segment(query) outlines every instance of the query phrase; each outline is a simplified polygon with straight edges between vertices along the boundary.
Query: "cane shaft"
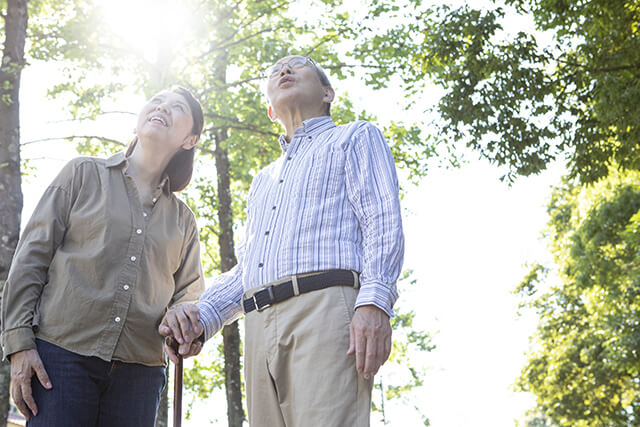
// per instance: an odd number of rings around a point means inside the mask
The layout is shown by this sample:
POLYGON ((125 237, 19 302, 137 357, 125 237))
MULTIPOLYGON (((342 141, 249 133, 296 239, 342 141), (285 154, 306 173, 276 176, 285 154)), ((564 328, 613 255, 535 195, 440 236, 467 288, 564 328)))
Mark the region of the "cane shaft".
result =
POLYGON ((173 427, 181 427, 182 415, 182 399, 183 377, 183 358, 178 355, 178 362, 175 366, 175 373, 174 396, 174 408, 173 415, 174 413, 174 418, 173 427))

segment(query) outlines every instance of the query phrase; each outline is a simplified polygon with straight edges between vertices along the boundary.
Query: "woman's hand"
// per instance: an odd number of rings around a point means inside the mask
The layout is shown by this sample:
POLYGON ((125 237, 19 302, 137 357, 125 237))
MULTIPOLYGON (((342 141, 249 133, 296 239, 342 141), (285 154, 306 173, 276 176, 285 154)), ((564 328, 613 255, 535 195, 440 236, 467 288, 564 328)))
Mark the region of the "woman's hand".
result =
POLYGON ((37 416, 38 411, 37 406, 33 398, 31 384, 32 377, 35 373, 42 386, 47 389, 51 389, 52 385, 47 373, 36 349, 30 349, 17 352, 10 356, 12 391, 13 400, 20 411, 28 421, 31 415, 37 416))
POLYGON ((200 320, 200 314, 197 305, 193 304, 182 304, 168 309, 158 328, 160 334, 166 337, 165 342, 165 350, 172 362, 177 363, 178 359, 178 354, 185 358, 197 355, 202 350, 203 340, 199 339, 204 332, 204 328, 200 320))

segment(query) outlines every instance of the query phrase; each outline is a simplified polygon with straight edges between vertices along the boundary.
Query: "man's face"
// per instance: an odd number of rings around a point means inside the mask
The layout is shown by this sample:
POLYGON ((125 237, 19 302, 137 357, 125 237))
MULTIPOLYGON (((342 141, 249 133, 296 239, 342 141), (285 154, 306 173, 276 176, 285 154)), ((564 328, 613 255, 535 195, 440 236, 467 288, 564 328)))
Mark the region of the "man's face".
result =
POLYGON ((267 73, 267 95, 275 115, 270 117, 276 121, 279 111, 299 107, 322 107, 326 100, 327 88, 323 86, 316 72, 314 64, 306 58, 298 56, 288 56, 276 62, 267 73))

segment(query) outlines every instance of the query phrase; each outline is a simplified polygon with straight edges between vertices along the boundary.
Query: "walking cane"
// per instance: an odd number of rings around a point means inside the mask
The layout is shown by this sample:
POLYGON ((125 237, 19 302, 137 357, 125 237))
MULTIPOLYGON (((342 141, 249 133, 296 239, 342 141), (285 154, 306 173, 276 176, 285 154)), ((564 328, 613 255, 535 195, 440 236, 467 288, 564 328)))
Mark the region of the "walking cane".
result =
POLYGON ((172 338, 168 338, 168 343, 174 350, 178 358, 178 362, 175 366, 174 377, 174 388, 173 411, 173 427, 181 427, 182 415, 182 399, 183 377, 183 357, 178 352, 178 343, 172 338))

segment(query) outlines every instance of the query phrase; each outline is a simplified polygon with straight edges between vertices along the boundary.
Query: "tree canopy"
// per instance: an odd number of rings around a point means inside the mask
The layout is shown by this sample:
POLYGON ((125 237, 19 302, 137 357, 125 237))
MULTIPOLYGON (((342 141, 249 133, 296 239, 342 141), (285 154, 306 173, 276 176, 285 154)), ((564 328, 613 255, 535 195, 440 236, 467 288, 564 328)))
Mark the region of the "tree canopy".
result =
POLYGON ((571 176, 585 183, 593 182, 607 175, 611 165, 626 169, 640 169, 640 108, 637 100, 640 94, 640 3, 636 0, 505 0, 488 9, 478 9, 468 5, 456 8, 448 6, 426 7, 416 0, 415 10, 402 29, 395 28, 362 44, 356 54, 361 57, 374 48, 380 52, 377 62, 383 65, 395 64, 401 74, 407 90, 416 91, 428 79, 445 90, 444 96, 437 101, 435 123, 440 138, 451 144, 465 144, 506 170, 505 176, 510 182, 517 177, 540 173, 555 159, 565 160, 571 176), (413 33, 409 39, 392 35, 413 33))

